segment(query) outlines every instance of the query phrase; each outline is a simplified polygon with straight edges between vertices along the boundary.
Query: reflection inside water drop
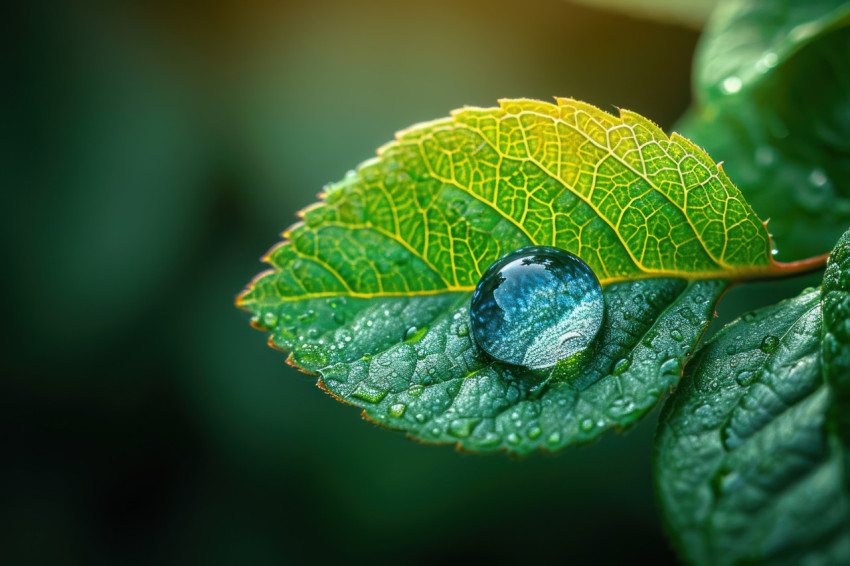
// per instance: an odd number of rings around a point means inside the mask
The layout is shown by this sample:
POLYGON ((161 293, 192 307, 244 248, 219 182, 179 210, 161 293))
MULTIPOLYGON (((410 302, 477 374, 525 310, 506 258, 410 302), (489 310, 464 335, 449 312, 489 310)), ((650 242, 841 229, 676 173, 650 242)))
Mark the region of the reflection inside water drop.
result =
POLYGON ((470 315, 472 335, 478 346, 494 358, 504 362, 533 369, 550 368, 558 362, 584 350, 598 333, 604 317, 604 302, 600 284, 592 270, 580 259, 571 253, 553 247, 533 246, 514 251, 495 262, 483 275, 473 294, 470 315))

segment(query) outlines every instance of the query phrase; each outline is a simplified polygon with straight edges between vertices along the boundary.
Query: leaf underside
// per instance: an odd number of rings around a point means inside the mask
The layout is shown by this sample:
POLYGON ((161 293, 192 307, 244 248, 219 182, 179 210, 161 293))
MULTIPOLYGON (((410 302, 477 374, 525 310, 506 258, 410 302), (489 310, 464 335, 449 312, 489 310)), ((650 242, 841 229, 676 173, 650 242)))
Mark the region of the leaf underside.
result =
POLYGON ((682 383, 665 405, 657 432, 654 464, 657 490, 666 524, 684 557, 695 564, 728 564, 746 562, 777 564, 850 564, 850 484, 848 474, 850 396, 848 390, 850 363, 850 236, 848 232, 831 258, 823 289, 808 290, 798 297, 747 315, 726 327, 700 350, 686 370, 682 383))
POLYGON ((559 99, 556 105, 527 100, 506 100, 496 109, 465 108, 449 118, 412 127, 342 181, 327 187, 324 202, 304 210, 303 218, 265 258, 273 269, 256 277, 237 303, 254 314, 253 325, 271 332, 271 344, 291 353, 290 360, 303 370, 320 375, 320 383, 336 397, 364 408, 365 416, 427 442, 454 442, 469 450, 507 450, 518 454, 591 440, 605 429, 629 427, 677 383, 683 364, 713 314, 716 301, 732 279, 772 272, 768 231, 719 168, 699 148, 675 134, 669 137, 648 120, 623 110, 618 118, 579 101, 559 99), (496 362, 478 349, 469 336, 468 309, 471 292, 485 270, 503 254, 531 244, 553 245, 580 256, 602 280, 607 315, 603 330, 585 354, 562 376, 540 387, 542 377, 525 369, 496 362))

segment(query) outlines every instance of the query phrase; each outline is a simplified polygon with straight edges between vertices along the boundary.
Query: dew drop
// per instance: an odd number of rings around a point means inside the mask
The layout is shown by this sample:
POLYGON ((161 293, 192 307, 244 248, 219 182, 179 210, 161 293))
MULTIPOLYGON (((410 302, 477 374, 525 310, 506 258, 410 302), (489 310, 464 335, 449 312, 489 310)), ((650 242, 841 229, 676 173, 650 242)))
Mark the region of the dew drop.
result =
POLYGON ((466 438, 471 434, 475 421, 471 419, 456 419, 449 424, 448 433, 453 436, 460 438, 466 438))
POLYGON ((741 79, 735 76, 729 76, 721 83, 721 87, 724 93, 728 94, 732 94, 736 93, 740 91, 743 85, 741 79))
POLYGON ((570 253, 556 248, 541 246, 533 246, 514 251, 495 262, 482 276, 473 295, 470 313, 471 331, 475 341, 481 349, 500 361, 533 369, 547 368, 585 349, 599 332, 604 316, 604 303, 601 287, 595 274, 582 260, 570 253))
POLYGON ((594 423, 592 419, 588 418, 585 418, 581 423, 581 429, 582 431, 587 432, 591 431, 594 427, 594 423))
POLYGON ((375 386, 368 383, 362 382, 352 391, 351 396, 355 397, 364 401, 372 403, 378 403, 386 396, 389 390, 385 388, 375 386))
POLYGON ((777 348, 779 344, 779 338, 772 335, 767 335, 762 341, 760 345, 760 349, 765 353, 770 353, 774 352, 777 348))
POLYGON ((278 314, 272 311, 270 311, 265 313, 263 317, 263 322, 265 326, 269 328, 273 328, 277 323, 279 319, 278 314))
POLYGON ((315 321, 317 317, 317 315, 315 311, 311 309, 304 313, 298 316, 298 320, 303 323, 309 323, 315 321))
POLYGON ((778 61, 778 56, 775 52, 769 51, 763 54, 761 58, 757 61, 756 66, 757 70, 763 73, 773 68, 777 65, 778 61))
POLYGON ((672 338, 676 341, 681 341, 683 340, 683 336, 682 332, 678 329, 673 329, 670 334, 672 338))
POLYGON ((748 370, 740 370, 737 374, 735 379, 739 385, 744 386, 749 385, 753 381, 756 374, 752 371, 748 370))

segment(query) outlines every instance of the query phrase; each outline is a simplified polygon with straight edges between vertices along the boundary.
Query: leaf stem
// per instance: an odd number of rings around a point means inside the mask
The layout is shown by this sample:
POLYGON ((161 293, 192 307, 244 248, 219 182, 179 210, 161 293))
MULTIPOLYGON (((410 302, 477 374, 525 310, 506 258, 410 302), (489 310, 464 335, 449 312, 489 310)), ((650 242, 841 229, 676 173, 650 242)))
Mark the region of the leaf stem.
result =
POLYGON ((777 262, 772 260, 770 268, 763 276, 757 276, 752 279, 759 280, 793 277, 814 272, 825 268, 829 256, 829 252, 824 254, 792 262, 777 262))

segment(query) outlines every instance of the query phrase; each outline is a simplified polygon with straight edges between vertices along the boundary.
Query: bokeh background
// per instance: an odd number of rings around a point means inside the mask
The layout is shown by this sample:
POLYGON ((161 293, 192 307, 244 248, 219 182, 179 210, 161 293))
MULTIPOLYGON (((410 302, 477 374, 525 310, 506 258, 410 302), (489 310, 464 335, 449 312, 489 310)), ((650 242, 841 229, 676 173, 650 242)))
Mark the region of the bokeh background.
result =
MULTIPOLYGON (((348 561, 378 563, 568 561, 573 563, 674 562, 653 501, 650 462, 654 416, 624 435, 610 435, 589 447, 520 459, 462 454, 449 447, 422 446, 360 419, 358 410, 334 402, 269 347, 232 300, 262 265, 257 260, 328 181, 337 180, 406 125, 442 116, 464 104, 492 106, 499 97, 574 96, 607 109, 630 108, 669 128, 688 105, 690 62, 699 31, 682 25, 656 22, 560 0, 311 1, 87 2, 31 3, 7 23, 3 119, 5 180, 2 213, 6 337, 0 403, 2 446, 0 478, 0 559, 4 563, 144 563, 267 564, 348 561)), ((732 314, 738 302, 734 291, 724 307, 732 314)))

